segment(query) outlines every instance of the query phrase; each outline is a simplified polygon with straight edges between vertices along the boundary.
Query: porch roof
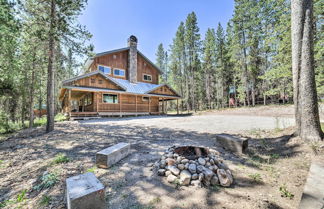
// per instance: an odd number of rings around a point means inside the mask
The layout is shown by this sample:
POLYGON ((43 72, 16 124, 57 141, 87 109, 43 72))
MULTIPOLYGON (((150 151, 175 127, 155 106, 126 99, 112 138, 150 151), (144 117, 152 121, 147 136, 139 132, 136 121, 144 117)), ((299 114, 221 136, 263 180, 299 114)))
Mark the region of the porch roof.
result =
POLYGON ((64 86, 61 88, 74 90, 78 91, 93 92, 104 92, 115 93, 128 94, 143 95, 160 97, 173 99, 180 98, 180 96, 163 95, 159 94, 151 94, 143 93, 131 92, 119 90, 112 89, 98 88, 92 87, 74 86, 64 86))
POLYGON ((110 92, 130 93, 130 94, 151 95, 159 95, 164 97, 181 98, 181 96, 172 88, 169 85, 165 84, 156 84, 140 82, 135 83, 131 83, 129 80, 114 78, 106 75, 100 71, 95 71, 79 76, 63 81, 63 88, 67 88, 68 86, 71 90, 72 86, 75 90, 75 88, 79 88, 81 86, 73 86, 69 85, 70 82, 87 77, 93 76, 94 75, 99 74, 108 80, 112 81, 114 83, 118 86, 119 86, 124 90, 107 89, 92 87, 88 87, 82 86, 83 90, 91 90, 98 89, 95 91, 104 91, 106 90, 110 92), (163 86, 166 86, 172 90, 176 95, 168 95, 152 94, 151 92, 163 86))

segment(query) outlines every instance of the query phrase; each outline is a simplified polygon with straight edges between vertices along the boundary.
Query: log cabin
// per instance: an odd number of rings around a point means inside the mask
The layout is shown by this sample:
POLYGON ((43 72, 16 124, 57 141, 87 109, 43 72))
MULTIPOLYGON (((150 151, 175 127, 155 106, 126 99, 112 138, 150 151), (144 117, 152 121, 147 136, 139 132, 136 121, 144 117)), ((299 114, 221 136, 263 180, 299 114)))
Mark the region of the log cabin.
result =
POLYGON ((178 100, 182 97, 172 88, 166 84, 159 83, 159 75, 161 75, 162 71, 137 49, 137 38, 132 35, 128 40, 128 46, 124 48, 99 53, 92 57, 88 58, 85 64, 85 74, 63 81, 59 98, 62 103, 62 111, 68 114, 71 118, 80 117, 90 117, 136 115, 165 114, 167 106, 167 101, 173 100, 177 100, 177 108, 178 106, 178 100))

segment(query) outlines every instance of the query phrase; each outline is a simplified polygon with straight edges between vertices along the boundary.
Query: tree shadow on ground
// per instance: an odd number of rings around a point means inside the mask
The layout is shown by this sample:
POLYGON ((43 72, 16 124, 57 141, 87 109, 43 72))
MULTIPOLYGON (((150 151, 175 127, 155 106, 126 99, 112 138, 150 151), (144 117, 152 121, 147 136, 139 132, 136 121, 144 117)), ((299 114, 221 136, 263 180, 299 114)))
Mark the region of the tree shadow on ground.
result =
MULTIPOLYGON (((215 140, 217 134, 201 133, 190 131, 182 131, 164 128, 118 125, 90 123, 85 124, 79 123, 58 123, 55 130, 48 134, 38 133, 32 137, 12 138, 0 144, 1 159, 9 160, 11 164, 7 171, 1 170, 0 175, 2 179, 11 172, 11 176, 6 178, 7 184, 0 183, 0 201, 11 198, 19 192, 17 184, 26 181, 25 173, 30 172, 28 178, 39 179, 46 170, 50 169, 51 165, 35 165, 31 168, 25 164, 34 161, 50 161, 59 153, 65 153, 72 161, 61 166, 60 182, 53 189, 60 191, 58 195, 53 195, 53 202, 59 205, 50 205, 56 208, 65 207, 65 179, 81 173, 86 172, 86 166, 95 166, 95 153, 118 142, 127 142, 131 144, 131 154, 109 169, 99 169, 94 173, 106 187, 106 191, 108 202, 108 208, 151 208, 163 206, 169 208, 214 208, 221 207, 223 202, 217 199, 217 193, 226 193, 228 189, 234 189, 240 187, 255 187, 263 183, 257 184, 249 179, 235 178, 236 183, 232 188, 212 190, 203 188, 181 187, 167 183, 165 178, 157 176, 154 170, 149 164, 158 161, 164 150, 173 145, 202 145, 216 149, 226 161, 230 161, 234 164, 242 164, 253 167, 254 165, 249 163, 251 156, 256 156, 265 161, 260 154, 279 154, 279 158, 292 156, 298 153, 295 146, 287 146, 288 138, 283 137, 271 139, 267 139, 267 147, 260 147, 258 143, 253 142, 260 139, 250 139, 253 143, 247 156, 234 154, 223 149, 215 140), (64 204, 59 204, 58 200, 64 200, 64 204)), ((30 198, 38 197, 38 193, 34 191, 29 193, 30 198)), ((40 182, 35 181, 30 184, 32 188, 40 182)), ((236 198, 232 193, 228 193, 229 199, 236 198)))

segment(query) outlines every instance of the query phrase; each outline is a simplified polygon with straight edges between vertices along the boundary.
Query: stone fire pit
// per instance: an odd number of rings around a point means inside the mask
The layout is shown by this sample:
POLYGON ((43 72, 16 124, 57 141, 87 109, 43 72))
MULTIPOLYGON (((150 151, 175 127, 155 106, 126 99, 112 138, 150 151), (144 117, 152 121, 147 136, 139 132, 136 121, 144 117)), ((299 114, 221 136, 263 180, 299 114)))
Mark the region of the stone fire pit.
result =
POLYGON ((188 185, 201 186, 220 185, 225 187, 229 187, 233 182, 233 177, 231 172, 229 169, 218 156, 216 151, 205 147, 191 146, 172 146, 162 155, 161 159, 158 163, 158 175, 167 177, 167 181, 171 183, 175 183, 186 186, 188 185))

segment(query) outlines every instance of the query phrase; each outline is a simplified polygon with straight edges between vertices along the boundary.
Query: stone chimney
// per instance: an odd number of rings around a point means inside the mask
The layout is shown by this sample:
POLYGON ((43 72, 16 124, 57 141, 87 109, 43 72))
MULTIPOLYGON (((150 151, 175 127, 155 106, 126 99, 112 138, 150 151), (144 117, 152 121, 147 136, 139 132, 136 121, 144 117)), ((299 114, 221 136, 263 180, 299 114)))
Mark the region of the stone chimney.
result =
POLYGON ((132 83, 137 83, 137 38, 133 35, 131 35, 128 39, 128 46, 130 49, 129 48, 128 65, 128 71, 129 81, 132 83))

